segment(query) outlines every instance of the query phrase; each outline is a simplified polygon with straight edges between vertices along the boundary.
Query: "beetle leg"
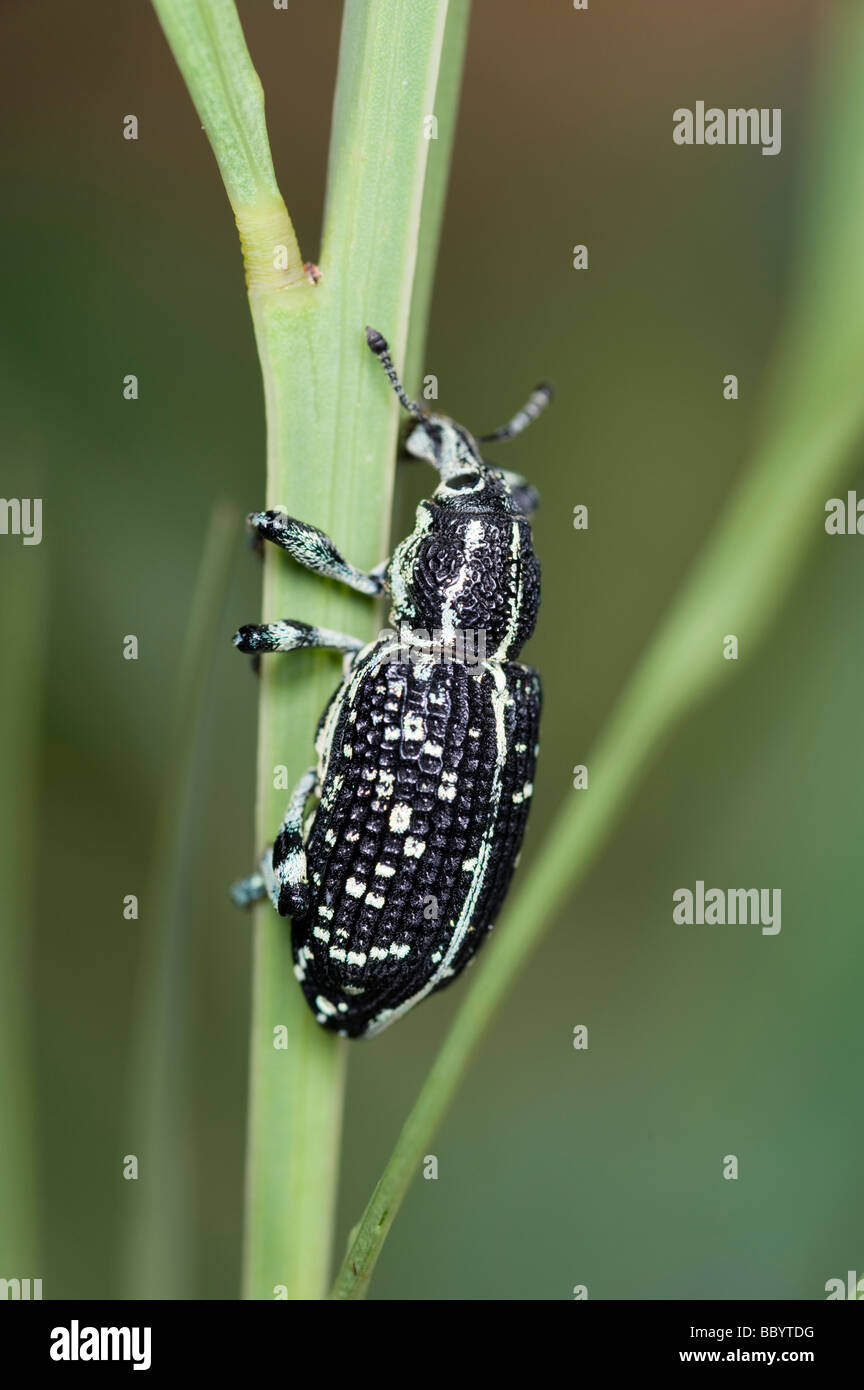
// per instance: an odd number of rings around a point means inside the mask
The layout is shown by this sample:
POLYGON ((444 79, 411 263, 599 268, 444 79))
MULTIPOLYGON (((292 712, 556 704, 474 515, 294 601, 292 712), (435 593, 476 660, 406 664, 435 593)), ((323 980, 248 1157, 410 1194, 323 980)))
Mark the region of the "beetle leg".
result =
POLYGON ((303 648, 328 648, 343 652, 358 652, 365 644, 362 640, 346 634, 308 624, 298 620, 282 620, 264 624, 249 624, 242 626, 232 639, 239 651, 255 656, 262 653, 285 652, 303 648))
POLYGON ((275 509, 249 514, 247 524, 255 536, 273 543, 285 550, 299 563, 313 572, 337 580, 366 595, 377 597, 385 588, 383 573, 384 565, 369 573, 363 572, 346 561, 326 534, 315 527, 290 516, 284 511, 275 509))
POLYGON ((242 907, 250 906, 255 902, 267 896, 267 890, 263 873, 257 871, 241 880, 236 881, 230 888, 230 895, 235 904, 242 907))
POLYGON ((301 916, 309 910, 309 896, 306 856, 303 841, 303 820, 306 803, 317 786, 317 770, 311 767, 300 779, 292 794, 272 850, 272 865, 273 883, 267 886, 280 916, 301 916))
POLYGON ((381 562, 371 570, 369 572, 369 577, 382 583, 382 588, 388 587, 386 581, 387 572, 390 564, 390 557, 381 562))
POLYGON ((308 880, 302 830, 304 809, 310 795, 315 791, 317 784, 317 771, 311 767, 300 779, 291 796, 275 843, 262 853, 259 870, 233 884, 230 890, 231 899, 239 906, 246 907, 268 896, 281 915, 299 915, 308 909, 308 880))

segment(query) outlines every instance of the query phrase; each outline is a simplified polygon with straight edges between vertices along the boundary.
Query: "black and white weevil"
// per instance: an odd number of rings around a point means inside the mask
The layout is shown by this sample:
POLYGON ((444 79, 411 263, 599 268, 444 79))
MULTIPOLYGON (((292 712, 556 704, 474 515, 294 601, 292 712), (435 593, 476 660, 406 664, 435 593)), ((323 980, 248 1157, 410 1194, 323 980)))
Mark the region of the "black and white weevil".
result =
POLYGON ((347 1037, 372 1036, 459 975, 491 929, 514 870, 532 794, 541 699, 539 676, 514 660, 536 625, 541 579, 528 518, 538 499, 524 479, 484 462, 478 445, 511 439, 536 418, 552 396, 542 384, 506 426, 477 439, 448 417, 428 413, 406 397, 381 333, 367 328, 365 336, 414 423, 404 447, 436 467, 441 479, 432 497, 418 504, 415 529, 388 561, 366 574, 350 566, 323 532, 276 509, 252 514, 247 521, 257 537, 276 543, 302 565, 371 596, 391 594, 390 630, 369 643, 292 619, 242 627, 233 641, 245 653, 285 652, 304 647, 329 647, 346 653, 344 675, 319 723, 315 745, 318 763, 298 781, 274 844, 263 852, 259 871, 234 886, 231 894, 241 906, 268 895, 281 915, 291 917, 295 974, 319 1023, 347 1037), (312 797, 319 799, 309 818, 305 806, 312 797))

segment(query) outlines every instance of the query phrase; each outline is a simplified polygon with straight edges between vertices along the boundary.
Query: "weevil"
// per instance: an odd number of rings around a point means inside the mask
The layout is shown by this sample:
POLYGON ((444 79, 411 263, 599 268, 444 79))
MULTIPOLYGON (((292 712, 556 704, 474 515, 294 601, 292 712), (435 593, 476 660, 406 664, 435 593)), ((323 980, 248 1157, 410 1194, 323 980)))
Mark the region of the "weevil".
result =
POLYGON ((367 327, 366 339, 413 423, 404 445, 409 454, 432 463, 441 477, 433 495, 417 507, 415 528, 386 561, 368 573, 351 566, 322 531, 277 509, 253 513, 247 521, 255 538, 276 544, 309 569, 372 597, 390 595, 392 628, 369 642, 293 619, 243 626, 232 640, 241 651, 255 655, 315 646, 345 653, 344 674, 317 726, 316 763, 304 773, 291 796, 275 842, 264 851, 258 871, 235 885, 231 895, 243 906, 267 895, 282 916, 290 917, 295 974, 319 1024, 346 1037, 372 1037, 462 972, 492 929, 515 867, 531 801, 541 701, 537 672, 515 660, 535 626, 540 598, 540 569, 532 545, 530 519, 539 499, 525 479, 483 460, 480 445, 512 439, 537 417, 552 395, 548 385, 538 386, 520 411, 500 429, 477 438, 447 416, 429 413, 405 394, 382 334, 367 327))

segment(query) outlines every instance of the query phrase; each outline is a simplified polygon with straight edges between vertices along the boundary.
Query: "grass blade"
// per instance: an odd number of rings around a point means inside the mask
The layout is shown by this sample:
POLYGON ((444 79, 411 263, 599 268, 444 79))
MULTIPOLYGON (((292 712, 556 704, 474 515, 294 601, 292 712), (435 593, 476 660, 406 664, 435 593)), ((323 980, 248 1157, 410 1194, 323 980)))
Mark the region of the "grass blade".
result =
POLYGON ((0 956, 0 1109, 5 1137, 0 1145, 0 1258, 5 1278, 38 1279, 38 1250, 32 1068, 33 1043, 32 1024, 26 1001, 32 997, 30 948, 31 904, 27 878, 34 866, 27 846, 36 843, 37 738, 41 705, 42 644, 33 640, 33 634, 44 630, 47 613, 47 581, 43 551, 18 544, 13 552, 8 537, 0 560, 0 590, 5 595, 0 611, 0 644, 5 655, 0 665, 0 956))
MULTIPOLYGON (((449 31, 447 79, 439 88, 439 70, 448 16, 447 0, 346 0, 329 164, 320 284, 304 279, 300 252, 272 174, 260 89, 231 0, 153 0, 214 149, 241 231, 254 327, 263 376, 268 428, 267 505, 280 505, 327 531, 352 562, 367 569, 382 559, 388 547, 398 406, 365 347, 363 328, 371 323, 388 336, 397 360, 404 360, 412 295, 417 299, 416 355, 428 306, 467 14, 466 0, 456 0, 454 28, 449 31), (432 185, 423 193, 430 143, 423 122, 432 113, 447 132, 432 185), (421 207, 428 224, 418 269, 421 207)), ((247 1297, 323 1297, 328 1279, 341 1121, 345 1048, 316 1025, 295 984, 287 925, 266 906, 256 912, 244 1290, 247 1297), (274 1030, 284 1029, 288 1047, 274 1047, 274 1030)), ((326 653, 297 652, 288 663, 265 665, 260 686, 258 846, 274 838, 286 793, 274 787, 276 768, 291 781, 309 764, 314 726, 338 678, 338 667, 326 653)), ((381 621, 367 602, 270 554, 265 562, 264 613, 269 618, 292 616, 369 638, 381 621)))
POLYGON ((192 1160, 185 1138, 192 1086, 190 1043, 196 1032, 189 1014, 193 965, 193 924, 182 894, 193 822, 192 786, 197 747, 196 735, 206 699, 208 667, 220 632, 219 620, 225 601, 239 523, 227 504, 216 504, 209 523, 183 645, 172 732, 168 741, 164 790, 158 814, 150 892, 142 905, 142 927, 146 934, 137 1013, 131 1093, 136 1105, 131 1150, 139 1159, 139 1180, 127 1184, 131 1204, 126 1253, 126 1278, 132 1298, 191 1298, 190 1213, 194 1206, 192 1160))
MULTIPOLYGON (((344 12, 319 283, 308 304, 297 310, 273 295, 253 299, 253 315, 264 377, 268 416, 268 498, 327 531, 350 561, 368 569, 388 552, 397 416, 396 402, 368 356, 362 329, 369 322, 389 336, 398 360, 405 351, 429 141, 423 138, 423 117, 433 108, 447 7, 432 0, 409 4, 399 0, 348 0, 344 12)), ((344 1045, 318 1027, 295 984, 287 926, 265 907, 257 918, 248 1184, 245 1290, 248 1297, 316 1298, 325 1296, 330 1264, 341 1117, 344 1045), (281 1023, 286 1027, 290 1046, 281 1052, 273 1047, 273 1029, 281 1023)), ((325 654, 301 652, 264 672, 259 743, 259 844, 272 838, 286 795, 273 789, 273 767, 284 765, 293 779, 310 763, 312 731, 338 679, 338 665, 325 654)), ((302 572, 279 556, 269 556, 265 573, 265 615, 294 616, 369 638, 382 623, 366 601, 302 572)))

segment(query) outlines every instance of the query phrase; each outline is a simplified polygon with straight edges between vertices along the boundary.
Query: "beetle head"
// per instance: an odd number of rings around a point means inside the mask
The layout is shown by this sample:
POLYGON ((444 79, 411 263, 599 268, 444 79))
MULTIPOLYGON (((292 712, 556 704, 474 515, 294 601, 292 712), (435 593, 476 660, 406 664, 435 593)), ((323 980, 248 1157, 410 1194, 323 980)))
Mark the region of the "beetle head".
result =
POLYGON ((411 456, 431 463, 440 474, 441 481, 434 494, 434 502, 448 509, 528 515, 537 507, 537 492, 517 475, 500 470, 484 461, 480 451, 480 443, 512 439, 539 415, 551 398, 551 388, 546 384, 537 387, 524 407, 505 425, 491 434, 475 438, 466 428, 447 416, 429 413, 407 396, 391 359, 387 342, 377 330, 366 327, 367 344, 379 360, 398 398, 415 422, 405 442, 405 449, 411 456))

